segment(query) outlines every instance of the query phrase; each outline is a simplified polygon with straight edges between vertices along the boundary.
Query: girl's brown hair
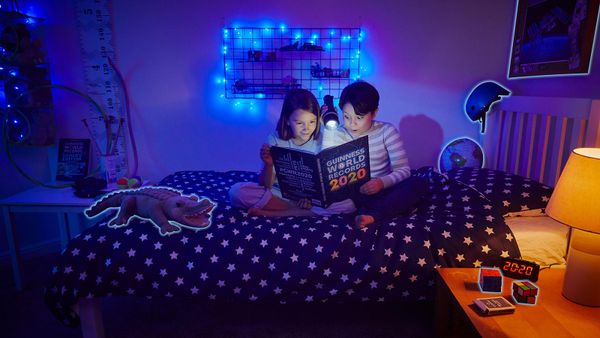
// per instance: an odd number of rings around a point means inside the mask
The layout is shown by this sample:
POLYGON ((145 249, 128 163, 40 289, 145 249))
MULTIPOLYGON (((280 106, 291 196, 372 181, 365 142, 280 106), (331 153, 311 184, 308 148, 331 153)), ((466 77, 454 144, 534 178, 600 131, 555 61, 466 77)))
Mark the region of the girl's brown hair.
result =
POLYGON ((276 127, 276 131, 279 138, 283 140, 288 140, 294 137, 291 129, 288 124, 290 117, 295 110, 302 109, 313 113, 317 118, 317 125, 312 137, 314 139, 318 139, 320 136, 320 121, 321 117, 319 104, 315 96, 309 91, 305 89, 294 89, 289 91, 285 97, 282 107, 280 116, 276 127))

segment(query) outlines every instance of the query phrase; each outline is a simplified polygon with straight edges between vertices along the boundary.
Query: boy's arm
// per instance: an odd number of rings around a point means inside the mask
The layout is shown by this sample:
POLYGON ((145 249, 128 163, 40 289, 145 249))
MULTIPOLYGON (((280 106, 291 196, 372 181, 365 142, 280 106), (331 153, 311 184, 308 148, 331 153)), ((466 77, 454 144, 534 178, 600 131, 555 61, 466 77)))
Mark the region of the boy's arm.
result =
POLYGON ((383 183, 384 188, 390 187, 402 181, 410 176, 410 168, 406 152, 404 148, 402 140, 399 133, 396 128, 390 125, 389 128, 384 129, 383 139, 390 161, 392 172, 384 176, 380 177, 383 183))

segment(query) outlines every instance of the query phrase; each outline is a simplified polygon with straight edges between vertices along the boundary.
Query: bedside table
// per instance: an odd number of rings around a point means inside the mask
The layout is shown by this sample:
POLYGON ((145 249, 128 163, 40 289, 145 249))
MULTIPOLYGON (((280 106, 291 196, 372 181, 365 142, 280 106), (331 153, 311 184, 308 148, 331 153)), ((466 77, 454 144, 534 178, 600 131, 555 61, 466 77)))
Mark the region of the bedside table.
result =
POLYGON ((80 226, 79 218, 85 208, 92 204, 94 200, 90 198, 81 198, 74 196, 72 188, 55 189, 43 187, 36 187, 31 189, 0 200, 0 205, 3 216, 13 271, 14 282, 17 290, 22 290, 22 278, 20 266, 21 265, 18 245, 18 241, 16 237, 16 227, 14 213, 56 213, 60 231, 61 249, 64 249, 70 239, 70 232, 72 227, 76 226, 80 226))
MULTIPOLYGON (((496 294, 480 292, 478 286, 478 268, 439 268, 437 272, 436 317, 436 332, 438 336, 464 337, 469 336, 496 337, 600 337, 600 307, 588 307, 576 304, 563 297, 561 293, 564 274, 565 269, 545 269, 540 271, 539 280, 535 283, 540 289, 536 306, 516 305, 516 311, 510 314, 491 316, 481 316, 473 304, 473 300, 477 298, 498 296, 496 294)), ((511 289, 513 279, 504 277, 502 296, 512 302, 511 289)))

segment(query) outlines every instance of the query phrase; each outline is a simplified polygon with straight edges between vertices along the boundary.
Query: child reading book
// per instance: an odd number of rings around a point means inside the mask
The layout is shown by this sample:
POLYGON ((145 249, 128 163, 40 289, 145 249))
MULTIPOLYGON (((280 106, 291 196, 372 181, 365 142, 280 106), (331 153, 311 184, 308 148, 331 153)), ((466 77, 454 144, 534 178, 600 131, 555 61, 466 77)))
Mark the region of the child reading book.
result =
MULTIPOLYGON (((343 89, 340 99, 339 105, 343 113, 343 125, 332 131, 325 130, 323 137, 323 148, 334 146, 368 135, 371 173, 371 180, 361 186, 359 190, 361 194, 353 198, 358 210, 358 214, 355 218, 356 227, 363 228, 379 220, 396 216, 409 212, 428 191, 428 186, 425 180, 411 175, 408 161, 399 132, 392 124, 374 120, 379 108, 379 94, 375 87, 365 81, 359 81, 349 85, 343 89)), ((324 111, 329 107, 322 107, 324 111)))
POLYGON ((230 199, 233 206, 247 208, 250 214, 272 217, 287 216, 302 216, 329 215, 343 213, 350 213, 356 211, 353 201, 349 199, 331 204, 326 208, 312 206, 309 200, 302 200, 295 202, 283 199, 277 183, 273 162, 270 151, 270 147, 275 145, 281 147, 301 150, 313 153, 320 151, 320 116, 319 105, 315 97, 310 91, 303 89, 298 89, 289 91, 284 100, 275 133, 269 135, 268 143, 261 146, 260 155, 263 165, 259 175, 258 183, 250 182, 238 183, 232 186, 229 192, 230 199))

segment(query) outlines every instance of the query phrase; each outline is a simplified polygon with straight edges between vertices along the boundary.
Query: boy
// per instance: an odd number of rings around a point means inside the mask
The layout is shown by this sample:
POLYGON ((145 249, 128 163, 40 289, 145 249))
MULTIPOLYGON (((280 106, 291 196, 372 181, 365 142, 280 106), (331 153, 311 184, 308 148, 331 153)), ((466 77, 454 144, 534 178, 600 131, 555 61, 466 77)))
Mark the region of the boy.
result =
POLYGON ((362 228, 382 219, 394 217, 408 212, 428 191, 428 186, 425 180, 417 177, 411 177, 409 163, 399 133, 392 124, 374 120, 379 108, 379 94, 375 87, 365 81, 358 81, 345 87, 341 95, 339 105, 343 113, 343 125, 332 131, 325 131, 323 137, 323 148, 342 144, 365 135, 369 135, 369 147, 371 174, 372 179, 360 187, 360 195, 353 200, 358 209, 358 214, 355 218, 356 227, 362 228))

